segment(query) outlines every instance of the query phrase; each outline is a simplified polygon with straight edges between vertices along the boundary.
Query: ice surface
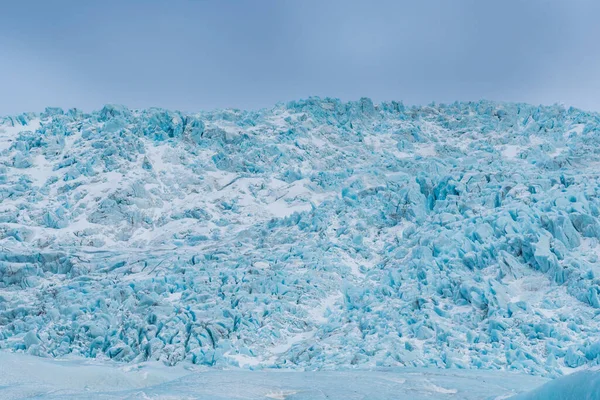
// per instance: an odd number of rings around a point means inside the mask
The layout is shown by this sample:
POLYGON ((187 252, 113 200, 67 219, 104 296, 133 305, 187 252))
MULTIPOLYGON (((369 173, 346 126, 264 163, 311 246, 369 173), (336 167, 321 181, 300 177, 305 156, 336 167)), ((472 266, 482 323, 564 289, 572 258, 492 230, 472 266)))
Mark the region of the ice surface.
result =
POLYGON ((384 400, 408 399, 413 400, 430 400, 459 399, 463 400, 502 399, 534 388, 544 383, 547 379, 499 371, 404 369, 382 369, 374 371, 317 371, 313 372, 279 371, 218 370, 198 367, 168 367, 146 362, 131 366, 119 366, 109 362, 70 360, 51 360, 20 354, 9 354, 0 352, 0 365, 7 367, 0 376, 0 397, 4 400, 16 400, 33 398, 45 400, 55 399, 118 400, 126 399, 163 400, 201 399, 206 400, 281 400, 351 400, 355 399, 384 400))
POLYGON ((565 377, 558 378, 538 388, 526 393, 511 397, 510 400, 596 400, 600 399, 600 370, 596 369, 581 371, 565 377))
POLYGON ((484 102, 407 107, 395 102, 374 105, 368 98, 355 102, 313 98, 258 111, 227 110, 190 114, 159 109, 134 110, 112 105, 92 114, 54 109, 0 119, 0 349, 54 358, 75 355, 124 363, 149 361, 220 368, 326 370, 345 368, 418 367, 509 370, 554 377, 600 362, 600 178, 600 115, 570 108, 484 102))

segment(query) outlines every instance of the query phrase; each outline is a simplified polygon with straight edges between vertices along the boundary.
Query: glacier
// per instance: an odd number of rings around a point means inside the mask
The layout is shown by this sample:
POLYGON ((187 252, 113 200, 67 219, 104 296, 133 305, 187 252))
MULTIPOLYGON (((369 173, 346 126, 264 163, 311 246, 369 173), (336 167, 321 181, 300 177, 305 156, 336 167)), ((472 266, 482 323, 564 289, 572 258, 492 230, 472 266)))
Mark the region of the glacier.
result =
POLYGON ((592 368, 553 380, 533 390, 510 397, 510 400, 596 400, 600 399, 600 369, 596 368, 592 368))
POLYGON ((123 363, 158 362, 220 369, 265 370, 282 369, 351 371, 356 369, 425 367, 511 371, 552 378, 600 364, 600 179, 600 115, 572 108, 483 101, 408 107, 397 101, 377 104, 366 98, 351 102, 315 97, 256 111, 230 110, 190 113, 158 109, 134 110, 112 104, 92 113, 54 108, 0 119, 0 349, 55 359, 76 356, 123 363))

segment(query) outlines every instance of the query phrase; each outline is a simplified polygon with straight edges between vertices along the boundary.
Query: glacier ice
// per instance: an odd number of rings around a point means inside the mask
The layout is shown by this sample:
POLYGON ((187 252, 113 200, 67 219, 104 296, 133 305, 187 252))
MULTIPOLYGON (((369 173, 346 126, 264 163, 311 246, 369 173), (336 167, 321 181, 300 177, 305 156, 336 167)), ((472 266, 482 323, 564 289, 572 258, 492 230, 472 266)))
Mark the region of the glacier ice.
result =
POLYGON ((111 105, 92 113, 54 108, 0 119, 0 348, 47 357, 60 357, 71 354, 123 362, 158 360, 170 365, 182 362, 215 367, 325 369, 380 367, 433 367, 513 370, 556 377, 573 368, 600 364, 600 187, 599 183, 600 115, 571 108, 481 101, 409 107, 395 101, 376 105, 367 98, 356 102, 311 98, 257 111, 225 110, 192 114, 158 109, 136 110, 111 105))
POLYGON ((534 390, 511 397, 510 400, 596 400, 600 399, 600 370, 596 368, 588 370, 582 371, 567 376, 555 379, 534 390))
POLYGON ((364 399, 375 400, 409 399, 414 400, 442 400, 446 399, 477 400, 500 400, 529 390, 547 382, 546 378, 500 371, 429 369, 423 368, 405 368, 388 370, 358 371, 345 371, 219 370, 193 365, 167 367, 156 362, 143 362, 134 365, 87 359, 46 359, 29 355, 0 352, 0 365, 6 367, 0 375, 0 397, 4 400, 23 400, 27 399, 86 400, 169 400, 178 399, 227 400, 354 400, 364 399))

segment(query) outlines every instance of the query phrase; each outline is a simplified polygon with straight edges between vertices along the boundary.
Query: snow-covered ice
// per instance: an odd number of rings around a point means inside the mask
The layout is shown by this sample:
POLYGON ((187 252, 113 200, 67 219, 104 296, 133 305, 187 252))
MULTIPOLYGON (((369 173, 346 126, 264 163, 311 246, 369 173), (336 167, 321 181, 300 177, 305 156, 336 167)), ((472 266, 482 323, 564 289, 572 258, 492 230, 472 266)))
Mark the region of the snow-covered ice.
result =
POLYGON ((511 397, 510 400, 600 400, 600 369, 594 368, 574 373, 565 377, 558 378, 547 383, 535 389, 511 397))
POLYGON ((0 397, 4 400, 19 400, 33 398, 44 400, 56 399, 117 400, 172 400, 176 399, 229 400, 351 400, 355 399, 384 400, 408 399, 413 400, 493 400, 507 398, 533 389, 548 381, 544 378, 498 371, 410 369, 383 369, 372 371, 320 371, 308 372, 273 370, 268 371, 218 370, 194 366, 185 368, 181 366, 168 367, 146 362, 131 367, 89 360, 49 360, 22 354, 11 354, 0 352, 0 365, 6 367, 0 375, 0 397))
MULTIPOLYGON (((40 114, 29 113, 0 119, 0 349, 52 358, 74 356, 132 364, 157 361, 167 365, 222 368, 321 370, 424 367, 513 371, 555 378, 600 363, 600 115, 571 108, 481 101, 409 107, 397 102, 374 104, 368 99, 352 102, 312 98, 257 111, 225 110, 192 114, 160 109, 134 110, 112 105, 92 113, 51 108, 40 114)), ((459 388, 431 382, 430 389, 449 396, 459 388)))

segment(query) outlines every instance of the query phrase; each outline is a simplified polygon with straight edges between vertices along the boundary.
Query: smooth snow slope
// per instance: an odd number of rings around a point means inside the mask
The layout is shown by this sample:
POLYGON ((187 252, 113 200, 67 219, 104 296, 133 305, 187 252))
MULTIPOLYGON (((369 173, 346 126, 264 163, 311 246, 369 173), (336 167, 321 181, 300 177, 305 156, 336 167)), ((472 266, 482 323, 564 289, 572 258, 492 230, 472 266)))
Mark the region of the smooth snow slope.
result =
POLYGON ((237 400, 427 400, 500 400, 531 389, 544 383, 546 379, 527 375, 497 371, 455 370, 406 368, 390 370, 364 371, 317 371, 313 372, 279 371, 216 370, 195 366, 182 368, 182 364, 174 367, 167 367, 145 362, 140 364, 119 366, 114 363, 75 359, 67 360, 44 359, 28 355, 0 352, 0 366, 7 367, 0 376, 0 396, 3 400, 40 399, 73 400, 77 399, 94 400, 237 400))
POLYGON ((510 398, 510 400, 600 400, 600 369, 595 368, 589 370, 581 371, 568 376, 555 379, 540 387, 533 390, 510 398))
POLYGON ((150 360, 221 367, 330 369, 387 366, 505 369, 552 376, 600 361, 599 167, 600 115, 574 109, 484 102, 407 108, 396 102, 374 105, 368 98, 355 102, 313 98, 255 112, 232 110, 191 114, 155 109, 137 111, 111 105, 91 114, 54 109, 2 119, 0 130, 0 347, 50 357, 73 354, 128 362, 150 360))

